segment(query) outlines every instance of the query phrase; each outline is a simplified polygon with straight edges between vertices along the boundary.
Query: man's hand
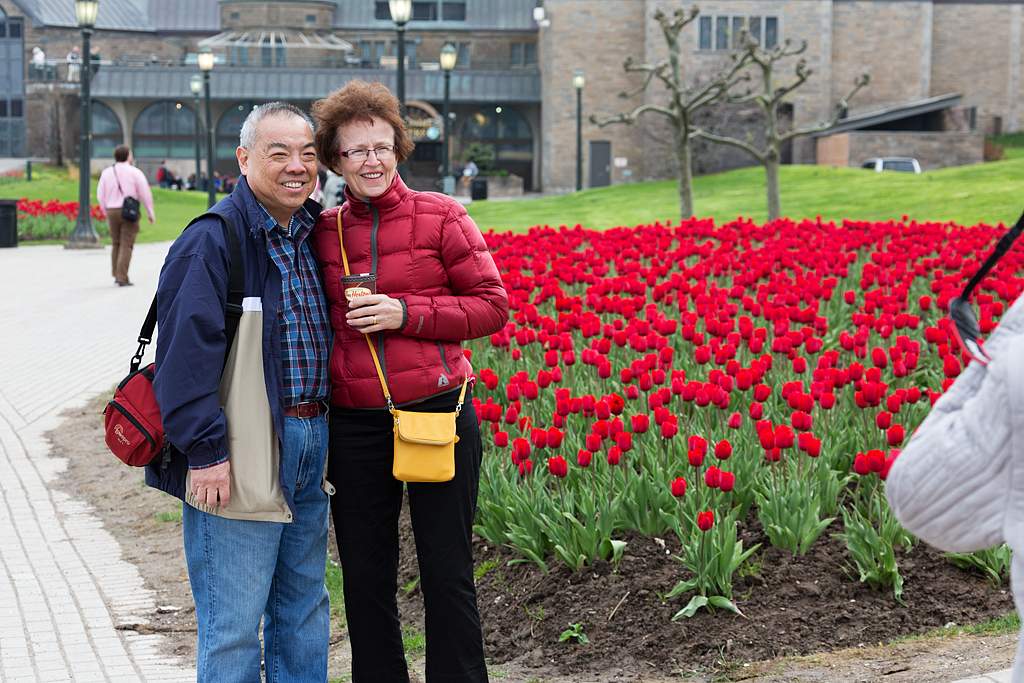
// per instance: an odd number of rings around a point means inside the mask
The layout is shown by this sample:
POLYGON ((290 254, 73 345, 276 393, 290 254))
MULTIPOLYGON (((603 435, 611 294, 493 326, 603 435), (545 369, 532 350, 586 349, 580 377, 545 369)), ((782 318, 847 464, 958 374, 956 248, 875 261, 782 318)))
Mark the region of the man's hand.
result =
POLYGON ((230 496, 229 488, 230 484, 230 462, 225 462, 203 469, 191 470, 191 491, 197 498, 199 502, 211 507, 215 507, 219 504, 223 508, 227 507, 230 496))
POLYGON ((148 214, 148 220, 151 225, 154 224, 155 220, 155 219, 154 215, 150 214, 148 214))

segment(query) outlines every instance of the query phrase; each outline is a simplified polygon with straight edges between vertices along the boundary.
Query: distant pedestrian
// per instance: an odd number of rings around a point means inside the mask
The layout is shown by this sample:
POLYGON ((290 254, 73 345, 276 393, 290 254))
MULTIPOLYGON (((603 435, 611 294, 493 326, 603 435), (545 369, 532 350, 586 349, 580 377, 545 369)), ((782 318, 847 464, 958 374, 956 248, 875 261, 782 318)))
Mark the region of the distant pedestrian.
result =
POLYGON ((468 160, 462 172, 463 182, 463 189, 468 191, 474 178, 478 175, 479 171, 478 166, 472 160, 468 160))
POLYGON ((171 179, 166 165, 166 161, 161 161, 156 173, 156 179, 161 189, 165 189, 169 188, 171 179))
POLYGON ((45 76, 45 53, 40 47, 36 46, 32 48, 32 55, 30 59, 30 66, 35 78, 38 79, 43 79, 45 76))
POLYGON ((78 81, 79 77, 82 59, 78 46, 76 44, 71 50, 66 57, 67 67, 67 81, 78 81))
POLYGON ((102 171, 97 188, 98 205, 108 223, 112 247, 112 274, 118 286, 128 286, 132 284, 128 278, 128 270, 135 242, 140 229, 140 220, 129 221, 122 217, 122 208, 125 197, 135 197, 145 206, 150 224, 154 223, 155 217, 152 193, 144 173, 132 165, 133 157, 131 150, 127 145, 118 145, 114 151, 115 164, 102 171))

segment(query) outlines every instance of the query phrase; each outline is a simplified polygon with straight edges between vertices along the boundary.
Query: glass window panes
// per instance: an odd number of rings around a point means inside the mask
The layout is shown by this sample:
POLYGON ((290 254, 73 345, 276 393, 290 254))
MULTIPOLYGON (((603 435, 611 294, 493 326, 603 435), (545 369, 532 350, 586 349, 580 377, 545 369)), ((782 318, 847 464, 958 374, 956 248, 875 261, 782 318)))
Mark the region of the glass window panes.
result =
POLYGON ((375 61, 379 62, 382 57, 386 55, 386 41, 374 41, 374 57, 375 61))
POLYGON ((374 18, 377 20, 391 20, 389 5, 387 1, 377 1, 375 4, 375 11, 374 18))
POLYGON ((12 38, 18 38, 22 37, 22 25, 21 21, 11 20, 9 24, 9 36, 12 38))
POLYGON ((524 58, 526 66, 537 66, 537 47, 536 43, 524 43, 524 58))
POLYGON ((462 138, 519 139, 532 139, 532 133, 528 122, 518 111, 509 107, 493 107, 489 106, 480 109, 469 117, 464 125, 462 133, 462 138))
POLYGON ((190 156, 194 151, 194 132, 195 118, 191 109, 178 102, 164 101, 155 103, 144 109, 135 122, 133 137, 133 150, 136 157, 190 156))
POLYGON ((766 49, 774 48, 778 42, 778 37, 777 33, 778 27, 778 19, 773 17, 769 17, 765 19, 765 31, 764 42, 763 44, 766 49))
POLYGON ((268 67, 272 66, 273 62, 273 49, 268 45, 262 45, 261 48, 261 66, 268 67))
POLYGON ((729 18, 720 16, 716 18, 716 50, 725 50, 729 49, 729 18))
POLYGON ((238 146, 241 128, 247 115, 260 103, 253 101, 248 101, 232 105, 221 117, 216 128, 216 149, 215 153, 217 158, 235 158, 235 153, 238 146))
POLYGON ((751 17, 749 21, 749 31, 752 39, 759 43, 761 40, 761 17, 751 17))
POLYGON ((466 17, 466 2, 443 2, 442 19, 446 21, 465 21, 466 17))
POLYGON ((0 121, 0 156, 6 156, 11 155, 8 143, 10 136, 8 130, 8 123, 5 121, 0 121))
POLYGON ((101 103, 94 101, 92 105, 91 119, 92 123, 92 133, 94 137, 110 136, 114 136, 121 140, 122 136, 120 123, 112 111, 107 107, 101 103))
POLYGON ((317 19, 315 14, 306 14, 305 17, 305 23, 308 24, 315 24, 317 19))
POLYGON ((426 2, 413 2, 411 19, 418 21, 436 21, 438 18, 438 4, 436 0, 426 2))
POLYGON ((699 22, 699 49, 704 50, 712 50, 712 21, 711 17, 700 17, 699 22))
POLYGON ((2 38, 6 37, 7 30, 7 26, 5 22, 0 21, 0 38, 2 38))
POLYGON ((510 43, 510 57, 513 66, 521 65, 523 60, 523 43, 510 43))
POLYGON ((10 102, 10 116, 15 118, 19 118, 23 116, 23 101, 20 99, 12 99, 10 102))
POLYGON ((3 99, 0 99, 0 118, 6 118, 7 114, 7 101, 3 99))
POLYGON ((457 65, 466 68, 468 68, 470 64, 470 43, 466 42, 460 42, 458 45, 457 65))
POLYGON ((525 143, 503 143, 496 145, 496 159, 503 161, 532 161, 533 144, 529 142, 525 143))
POLYGON ((740 38, 743 27, 743 17, 732 17, 732 33, 731 37, 732 47, 736 48, 740 47, 740 38))

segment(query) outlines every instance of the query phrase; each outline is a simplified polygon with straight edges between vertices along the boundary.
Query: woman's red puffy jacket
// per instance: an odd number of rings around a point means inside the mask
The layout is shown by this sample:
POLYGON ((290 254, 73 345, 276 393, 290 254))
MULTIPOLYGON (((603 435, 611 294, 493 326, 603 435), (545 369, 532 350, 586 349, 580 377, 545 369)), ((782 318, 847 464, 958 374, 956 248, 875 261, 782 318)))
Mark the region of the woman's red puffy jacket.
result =
POLYGON ((377 273, 376 291, 402 301, 406 314, 401 329, 371 335, 384 369, 395 406, 416 402, 437 394, 458 389, 472 368, 462 353, 462 341, 486 336, 502 330, 508 319, 508 300, 504 285, 477 226, 458 202, 442 194, 411 191, 396 173, 392 186, 382 195, 363 202, 350 197, 342 206, 322 213, 312 233, 324 276, 324 289, 329 302, 331 323, 335 336, 330 365, 332 387, 331 404, 351 408, 386 408, 386 402, 364 334, 345 323, 347 306, 340 280, 344 273, 336 220, 341 211, 346 251, 351 273, 377 273))

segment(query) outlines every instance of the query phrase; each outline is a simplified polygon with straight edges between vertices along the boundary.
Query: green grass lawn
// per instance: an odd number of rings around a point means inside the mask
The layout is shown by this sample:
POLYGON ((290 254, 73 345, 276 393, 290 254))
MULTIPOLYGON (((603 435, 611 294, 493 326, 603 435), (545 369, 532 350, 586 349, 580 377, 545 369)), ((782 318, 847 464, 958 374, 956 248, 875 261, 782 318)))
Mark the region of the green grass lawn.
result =
MULTIPOLYGON (((796 218, 820 216, 827 220, 853 219, 874 221, 900 218, 904 213, 919 220, 952 221, 965 224, 1014 222, 1024 208, 1020 190, 1024 174, 1024 156, 1013 160, 937 170, 918 175, 892 172, 877 173, 861 169, 814 166, 783 166, 781 170, 782 214, 796 218)), ((677 184, 670 181, 608 187, 555 197, 513 202, 476 202, 469 207, 469 213, 483 230, 525 230, 534 225, 571 226, 579 223, 588 228, 604 228, 680 219, 677 184)), ((763 167, 755 167, 694 179, 695 211, 699 217, 713 217, 719 222, 745 215, 762 222, 767 218, 763 167)))
MULTIPOLYGON (((796 219, 820 215, 827 220, 852 219, 878 221, 909 216, 918 220, 951 221, 962 224, 1014 222, 1024 208, 1020 193, 1024 170, 1024 155, 1010 148, 1011 160, 937 170, 918 175, 892 172, 877 173, 861 169, 817 166, 782 166, 781 173, 783 214, 796 219)), ((469 213, 483 230, 524 231, 535 225, 580 225, 594 229, 680 220, 676 181, 667 181, 600 188, 554 197, 512 201, 480 201, 469 205, 469 213)), ((753 167, 694 179, 696 214, 723 222, 745 215, 762 222, 767 218, 763 167, 753 167)), ((144 218, 139 241, 149 242, 174 239, 188 222, 206 208, 206 193, 154 189, 157 223, 150 227, 144 218)), ((77 200, 78 183, 44 171, 41 178, 35 170, 33 182, 19 181, 0 185, 0 197, 15 198, 77 200)))

